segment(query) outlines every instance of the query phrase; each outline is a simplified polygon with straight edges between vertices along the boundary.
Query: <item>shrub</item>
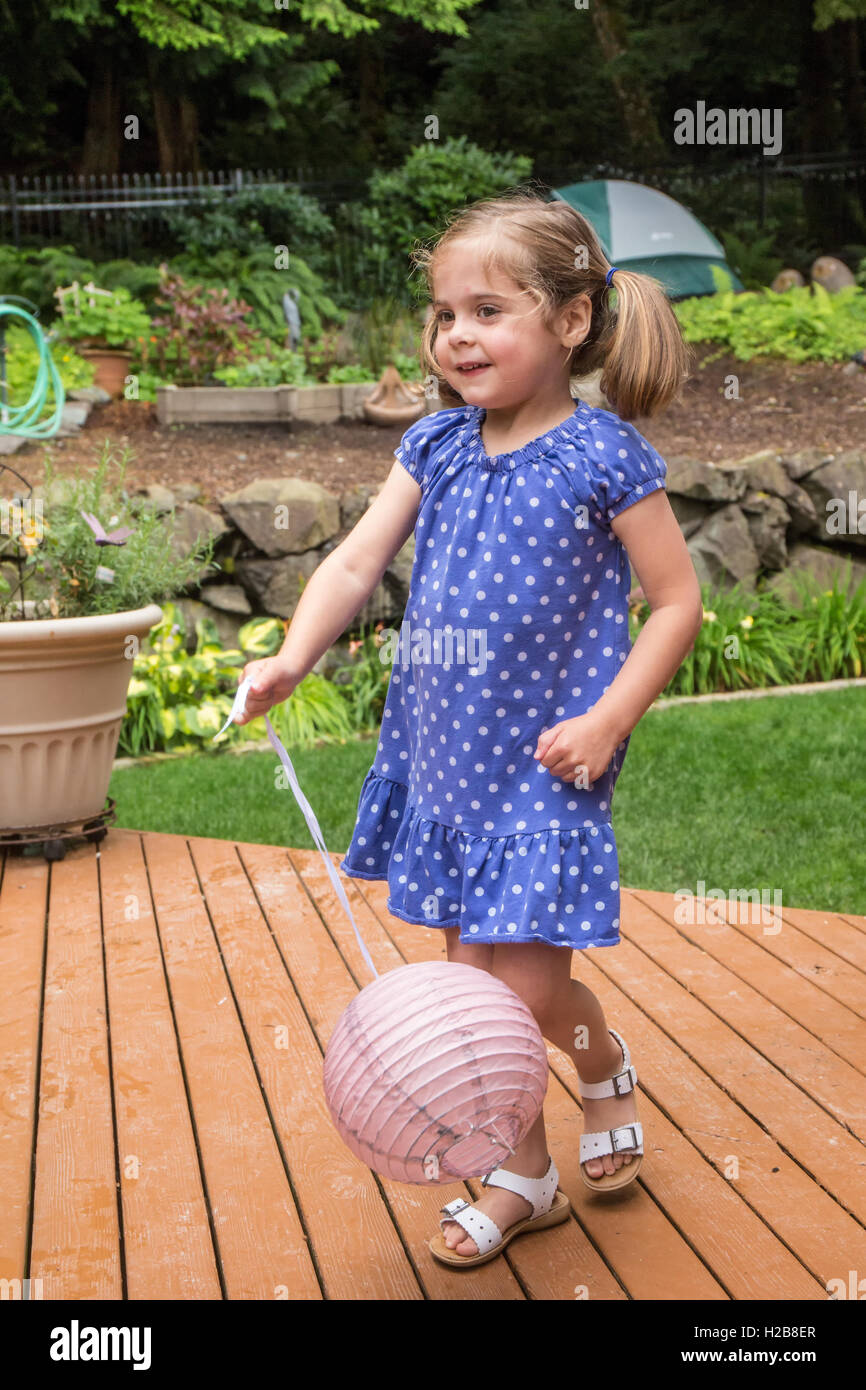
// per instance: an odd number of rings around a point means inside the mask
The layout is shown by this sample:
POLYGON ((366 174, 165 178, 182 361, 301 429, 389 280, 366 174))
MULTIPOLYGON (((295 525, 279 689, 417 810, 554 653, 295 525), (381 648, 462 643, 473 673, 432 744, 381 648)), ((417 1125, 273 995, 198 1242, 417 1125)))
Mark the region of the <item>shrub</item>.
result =
POLYGON ((769 290, 736 294, 728 288, 713 295, 684 300, 673 306, 687 341, 717 343, 720 350, 704 361, 711 361, 728 351, 740 360, 747 361, 759 356, 774 356, 797 362, 813 360, 832 362, 846 359, 866 345, 866 292, 856 285, 832 295, 818 285, 788 289, 782 295, 769 290))
POLYGON ((381 283, 387 292, 397 295, 404 304, 417 303, 425 288, 415 280, 410 283, 409 255, 416 240, 432 238, 442 230, 449 214, 471 202, 499 193, 529 177, 533 163, 529 157, 487 152, 463 136, 442 142, 427 142, 414 148, 397 170, 375 172, 369 180, 367 197, 362 204, 348 204, 341 214, 364 234, 366 249, 366 276, 371 284, 381 283))

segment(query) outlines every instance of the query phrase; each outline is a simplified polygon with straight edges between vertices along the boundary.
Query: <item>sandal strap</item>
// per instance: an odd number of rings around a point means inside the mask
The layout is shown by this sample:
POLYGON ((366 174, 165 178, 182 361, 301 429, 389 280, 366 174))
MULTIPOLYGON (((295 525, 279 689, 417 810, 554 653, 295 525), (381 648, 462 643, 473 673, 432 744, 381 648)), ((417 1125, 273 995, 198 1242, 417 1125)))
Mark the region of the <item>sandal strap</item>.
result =
POLYGON ((550 1155, 547 1172, 541 1178, 530 1178, 499 1168, 482 1177, 482 1186, 504 1188, 521 1196, 532 1204, 532 1218, 544 1214, 550 1210, 558 1188, 559 1174, 553 1159, 550 1155))
POLYGON ((636 1122, 605 1131, 584 1133, 580 1139, 579 1157, 581 1165, 590 1159, 619 1152, 643 1153, 643 1134, 640 1122, 636 1122))
POLYGON ((475 1243, 479 1254, 483 1254, 502 1242, 503 1236, 496 1224, 476 1206, 469 1203, 464 1199, 457 1198, 440 1209, 445 1215, 440 1218, 440 1228, 444 1229, 446 1222, 450 1220, 457 1222, 475 1243))
POLYGON ((580 1095, 588 1099, 602 1099, 626 1094, 634 1089, 637 1082, 637 1073, 630 1061, 630 1055, 624 1039, 613 1029, 608 1029, 610 1033, 620 1045, 623 1056, 623 1068, 611 1078, 595 1083, 583 1083, 578 1076, 578 1086, 580 1095))

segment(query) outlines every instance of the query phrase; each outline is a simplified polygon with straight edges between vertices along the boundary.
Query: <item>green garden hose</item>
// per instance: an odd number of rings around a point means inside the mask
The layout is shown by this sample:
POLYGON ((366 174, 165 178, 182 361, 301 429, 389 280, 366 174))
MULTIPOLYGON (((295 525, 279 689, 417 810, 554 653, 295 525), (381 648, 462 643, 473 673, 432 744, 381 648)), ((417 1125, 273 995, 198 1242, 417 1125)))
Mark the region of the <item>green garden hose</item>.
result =
POLYGON ((0 435, 5 434, 37 438, 55 435, 60 426, 65 399, 65 392, 41 326, 35 317, 10 299, 0 296, 0 435), (29 400, 22 406, 11 406, 8 402, 5 337, 6 318, 22 321, 34 339, 39 356, 39 366, 29 400), (55 407, 51 418, 41 419, 48 403, 49 384, 54 393, 55 407))

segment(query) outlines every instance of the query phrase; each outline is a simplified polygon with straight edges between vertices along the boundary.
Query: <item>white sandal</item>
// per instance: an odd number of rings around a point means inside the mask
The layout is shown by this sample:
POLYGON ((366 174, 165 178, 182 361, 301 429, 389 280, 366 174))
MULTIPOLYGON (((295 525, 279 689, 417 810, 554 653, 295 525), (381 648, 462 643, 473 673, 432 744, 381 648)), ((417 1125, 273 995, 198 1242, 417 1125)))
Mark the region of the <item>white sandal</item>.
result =
MULTIPOLYGON (((579 1156, 581 1178, 590 1189, 606 1191, 622 1188, 635 1180, 642 1164, 643 1148, 642 1125, 636 1121, 610 1130, 585 1133, 581 1136, 579 1156), (616 1152, 628 1152, 635 1155, 630 1163, 622 1165, 615 1173, 593 1178, 585 1172, 584 1165, 588 1160, 616 1152)), ((637 1081, 637 1072, 630 1062, 630 1055, 624 1039, 611 1028, 610 1033, 621 1046, 624 1067, 611 1078, 597 1083, 583 1083, 578 1076, 579 1093, 588 1099, 601 1099, 626 1094, 634 1089, 637 1081)))
POLYGON ((456 1221, 476 1244, 479 1253, 463 1257, 447 1246, 441 1231, 430 1240, 429 1247, 435 1258, 441 1262, 455 1267, 476 1266, 493 1258, 515 1237, 528 1231, 537 1230, 558 1224, 568 1218, 570 1206, 567 1196, 557 1188, 559 1175, 551 1156, 544 1177, 532 1179, 497 1168, 482 1178, 482 1186, 505 1188, 525 1198, 533 1207, 532 1215, 518 1221, 502 1233, 494 1221, 475 1205, 459 1198, 441 1207, 440 1228, 444 1228, 447 1221, 456 1221))

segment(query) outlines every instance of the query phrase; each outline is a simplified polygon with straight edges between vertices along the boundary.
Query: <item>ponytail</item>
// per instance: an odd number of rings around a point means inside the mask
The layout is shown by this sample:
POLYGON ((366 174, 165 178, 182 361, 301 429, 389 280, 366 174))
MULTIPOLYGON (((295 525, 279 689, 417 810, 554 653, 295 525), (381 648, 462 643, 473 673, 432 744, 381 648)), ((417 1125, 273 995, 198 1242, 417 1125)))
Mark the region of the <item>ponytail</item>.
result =
POLYGON ((652 416, 670 403, 678 394, 688 376, 691 356, 662 285, 656 279, 641 273, 617 269, 611 278, 616 294, 616 310, 608 329, 600 388, 622 419, 628 420, 641 416, 652 416))

